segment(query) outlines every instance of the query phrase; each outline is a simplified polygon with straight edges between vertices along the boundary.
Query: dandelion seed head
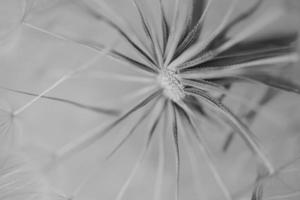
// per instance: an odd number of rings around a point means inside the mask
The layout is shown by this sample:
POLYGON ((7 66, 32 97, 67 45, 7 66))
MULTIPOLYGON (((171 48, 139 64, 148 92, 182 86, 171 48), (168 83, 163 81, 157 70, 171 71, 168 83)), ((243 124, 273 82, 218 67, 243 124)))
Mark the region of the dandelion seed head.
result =
POLYGON ((172 101, 177 102, 181 100, 185 97, 184 88, 181 79, 176 72, 173 71, 168 69, 162 69, 158 77, 158 81, 164 92, 165 97, 172 100, 172 101))
MULTIPOLYGON (((272 162, 256 135, 251 131, 250 126, 258 111, 257 107, 262 107, 276 96, 272 93, 265 92, 263 99, 253 106, 243 99, 231 87, 241 82, 259 84, 289 92, 300 94, 300 85, 265 71, 269 67, 274 65, 284 67, 298 60, 298 55, 295 56, 295 43, 298 38, 298 34, 291 33, 279 35, 272 34, 267 38, 251 38, 281 17, 282 11, 271 9, 258 19, 252 22, 239 32, 230 34, 237 25, 251 17, 261 5, 264 0, 258 0, 244 12, 233 18, 239 0, 232 0, 226 14, 216 27, 207 37, 203 34, 210 7, 212 1, 198 1, 190 5, 186 16, 181 14, 181 0, 176 0, 172 16, 168 16, 169 12, 165 8, 163 1, 158 1, 161 11, 160 28, 150 21, 155 20, 148 11, 149 7, 145 2, 132 0, 144 31, 143 36, 138 32, 121 16, 102 1, 88 1, 80 3, 86 12, 92 12, 91 16, 102 19, 119 33, 139 58, 135 59, 125 52, 120 52, 110 47, 106 49, 101 45, 93 45, 78 39, 73 39, 59 35, 27 23, 24 23, 27 27, 59 39, 72 41, 108 56, 122 63, 151 75, 141 79, 152 85, 132 94, 138 101, 115 120, 107 124, 92 129, 82 136, 61 147, 55 154, 55 160, 60 162, 88 147, 95 142, 102 139, 108 132, 132 115, 139 111, 143 111, 143 115, 135 124, 131 130, 110 155, 114 154, 131 136, 144 119, 148 121, 149 127, 146 146, 131 173, 121 189, 116 199, 122 200, 125 192, 150 148, 150 143, 154 134, 159 134, 163 140, 166 131, 172 132, 174 148, 176 171, 176 185, 175 192, 177 200, 179 195, 181 164, 181 139, 189 141, 195 140, 212 175, 227 200, 232 200, 232 191, 226 186, 226 182, 218 170, 213 154, 210 150, 199 122, 202 118, 206 118, 208 123, 214 123, 221 120, 232 129, 224 143, 224 154, 229 146, 235 133, 244 141, 247 146, 260 160, 270 175, 274 174, 275 170, 272 162), (231 107, 223 98, 228 97, 248 107, 246 112, 242 110, 235 113, 235 107, 231 107), (155 129, 160 121, 166 122, 166 130, 159 133, 155 129), (108 16, 99 12, 99 5, 107 12, 108 16), (159 103, 162 97, 168 100, 164 105, 159 103), (193 134, 180 134, 181 131, 191 132, 193 134), (153 87, 153 76, 155 82, 153 87)), ((29 107, 47 93, 59 85, 71 75, 67 74, 41 93, 14 113, 18 114, 29 107)), ((161 145, 160 153, 161 158, 158 176, 156 196, 159 196, 164 169, 165 156, 164 141, 160 141, 161 145)), ((118 79, 133 81, 129 76, 118 75, 118 79)), ((76 73, 88 68, 84 65, 76 69, 76 73)), ((198 149, 191 148, 191 155, 195 151, 196 158, 198 149)))

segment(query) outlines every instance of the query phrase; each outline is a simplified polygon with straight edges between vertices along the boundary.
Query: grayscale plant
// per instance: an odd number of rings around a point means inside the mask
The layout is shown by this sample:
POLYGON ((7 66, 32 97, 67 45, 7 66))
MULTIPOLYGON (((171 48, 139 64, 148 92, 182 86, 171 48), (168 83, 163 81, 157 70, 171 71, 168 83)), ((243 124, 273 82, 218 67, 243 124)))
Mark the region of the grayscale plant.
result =
MULTIPOLYGON (((139 116, 134 125, 109 156, 113 155, 124 143, 128 141, 139 126, 145 121, 149 125, 146 133, 147 141, 141 155, 131 173, 115 199, 121 200, 148 152, 156 132, 159 137, 160 166, 158 172, 156 183, 155 197, 159 199, 165 160, 165 140, 171 138, 174 146, 176 173, 176 182, 175 199, 179 199, 179 194, 182 142, 189 146, 190 142, 196 141, 215 180, 226 199, 230 200, 234 199, 233 195, 227 187, 204 137, 206 123, 214 124, 225 123, 233 130, 224 142, 223 151, 227 150, 236 135, 240 137, 257 158, 259 165, 264 171, 257 183, 278 173, 278 169, 273 164, 256 135, 249 127, 259 113, 259 108, 264 106, 277 96, 279 91, 300 94, 300 87, 292 81, 283 77, 281 72, 299 61, 297 46, 298 33, 296 31, 269 35, 259 38, 252 36, 264 30, 266 26, 270 26, 284 14, 284 10, 275 8, 266 11, 258 18, 250 22, 246 21, 252 18, 263 4, 265 0, 256 0, 247 9, 235 16, 234 12, 239 4, 239 0, 232 0, 223 18, 212 32, 205 34, 205 25, 211 5, 218 2, 213 0, 196 0, 188 1, 174 0, 171 11, 166 9, 165 2, 161 0, 155 1, 160 10, 156 11, 160 16, 155 18, 146 1, 131 0, 138 15, 144 33, 139 33, 104 1, 100 0, 82 0, 72 2, 94 18, 104 22, 119 33, 121 39, 117 39, 111 46, 107 47, 54 33, 29 23, 25 15, 22 25, 34 30, 47 34, 57 39, 70 41, 94 50, 100 54, 84 65, 66 74, 56 82, 40 94, 36 94, 2 87, 13 92, 34 96, 34 99, 12 113, 12 116, 17 116, 28 108, 41 98, 63 102, 82 108, 106 114, 119 115, 116 119, 92 129, 75 140, 71 141, 56 152, 54 158, 55 164, 59 163, 100 140, 113 129, 133 115, 139 116), (103 56, 107 56, 125 65, 139 70, 142 76, 138 77, 116 74, 108 75, 117 80, 135 81, 149 84, 144 89, 133 94, 136 98, 130 102, 134 105, 120 114, 117 109, 98 108, 73 101, 46 96, 51 91, 70 78, 88 69, 103 56), (247 104, 246 100, 235 93, 232 87, 242 83, 256 84, 270 87, 258 101, 256 108, 247 104), (224 101, 228 98, 242 103, 249 108, 245 113, 235 113, 224 101), (122 38, 139 58, 134 58, 125 52, 114 49, 122 38), (158 131, 159 124, 165 125, 165 130, 158 131), (238 31, 233 31, 240 26, 244 27, 238 31), (171 133, 171 137, 167 137, 167 133, 171 133)), ((254 188, 253 199, 261 199, 263 189, 260 183, 254 188)), ((28 13, 37 1, 33 1, 32 5, 28 6, 28 13)))

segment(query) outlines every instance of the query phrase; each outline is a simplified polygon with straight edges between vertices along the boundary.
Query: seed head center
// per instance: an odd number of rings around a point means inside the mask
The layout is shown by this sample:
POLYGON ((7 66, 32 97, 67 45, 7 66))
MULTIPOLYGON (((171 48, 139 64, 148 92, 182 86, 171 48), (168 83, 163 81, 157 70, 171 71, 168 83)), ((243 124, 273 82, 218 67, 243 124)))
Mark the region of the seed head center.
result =
POLYGON ((184 88, 183 83, 182 85, 181 79, 176 73, 176 72, 166 69, 163 69, 160 73, 158 77, 158 81, 164 92, 164 94, 165 96, 173 101, 177 102, 181 100, 185 97, 184 88))

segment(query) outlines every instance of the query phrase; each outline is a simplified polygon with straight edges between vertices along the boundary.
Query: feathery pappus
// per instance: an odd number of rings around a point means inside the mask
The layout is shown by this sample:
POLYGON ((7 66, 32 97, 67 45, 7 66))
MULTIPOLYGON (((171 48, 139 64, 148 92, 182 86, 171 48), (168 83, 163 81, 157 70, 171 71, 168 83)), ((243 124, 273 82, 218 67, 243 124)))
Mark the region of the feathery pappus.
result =
MULTIPOLYGON (((111 8, 109 4, 101 0, 73 1, 92 17, 104 22, 119 33, 120 37, 111 46, 95 45, 54 33, 29 23, 24 19, 23 25, 27 27, 59 39, 71 41, 94 50, 101 54, 85 64, 66 74, 53 85, 40 94, 36 94, 10 89, 10 91, 36 96, 32 101, 13 112, 13 116, 19 115, 34 103, 41 98, 59 101, 102 113, 118 115, 117 119, 94 128, 73 141, 64 146, 56 152, 56 162, 66 159, 91 145, 105 136, 114 128, 131 116, 137 114, 141 115, 109 157, 113 155, 125 142, 129 140, 140 124, 146 121, 148 125, 146 133, 147 141, 139 159, 126 182, 121 189, 116 199, 121 200, 125 193, 136 172, 145 158, 155 136, 159 137, 160 164, 156 185, 160 185, 162 181, 165 148, 163 143, 167 138, 166 134, 170 132, 175 156, 176 176, 176 200, 179 194, 182 143, 188 144, 195 140, 225 198, 229 200, 234 199, 218 170, 211 152, 203 136, 203 123, 214 123, 219 120, 228 125, 233 130, 224 142, 223 151, 228 149, 235 135, 240 137, 266 171, 265 176, 270 176, 277 172, 275 168, 256 135, 251 130, 249 126, 259 113, 258 109, 250 109, 241 116, 237 114, 225 103, 224 99, 231 98, 242 102, 241 98, 231 89, 235 84, 245 83, 263 85, 269 87, 257 103, 258 107, 266 105, 281 91, 300 94, 300 86, 281 75, 281 71, 299 61, 297 46, 298 35, 296 31, 273 34, 261 37, 252 37, 278 20, 286 13, 280 8, 274 8, 267 10, 254 20, 247 21, 255 16, 266 0, 256 0, 239 14, 234 13, 241 2, 237 0, 231 0, 229 5, 223 17, 211 31, 206 31, 206 25, 212 5, 219 3, 214 0, 194 0, 188 1, 174 0, 171 5, 162 0, 155 0, 158 10, 152 11, 145 1, 130 0, 138 16, 143 32, 139 33, 118 13, 111 8), (120 114, 112 109, 97 108, 72 101, 45 96, 51 91, 68 79, 90 68, 92 64, 103 56, 107 56, 127 66, 132 67, 140 71, 141 75, 136 77, 119 74, 110 75, 117 80, 125 80, 146 83, 148 86, 134 94, 136 98, 130 102, 134 105, 120 114), (121 39, 132 49, 138 59, 132 57, 125 52, 114 49, 121 39), (164 131, 158 131, 158 125, 165 126, 164 131), (153 13, 159 13, 158 17, 153 13)), ((159 186, 156 189, 155 196, 159 196, 159 186)))

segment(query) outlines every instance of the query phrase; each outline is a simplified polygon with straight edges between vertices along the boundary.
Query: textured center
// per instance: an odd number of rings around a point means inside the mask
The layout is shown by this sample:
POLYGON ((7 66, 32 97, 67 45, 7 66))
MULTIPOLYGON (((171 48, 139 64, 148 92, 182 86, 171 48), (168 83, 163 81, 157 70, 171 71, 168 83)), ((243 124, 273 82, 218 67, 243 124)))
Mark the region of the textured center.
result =
POLYGON ((170 70, 164 69, 166 70, 162 70, 158 78, 159 83, 163 89, 164 91, 164 95, 168 98, 176 102, 181 100, 185 97, 184 88, 182 83, 180 79, 176 73, 170 70))

